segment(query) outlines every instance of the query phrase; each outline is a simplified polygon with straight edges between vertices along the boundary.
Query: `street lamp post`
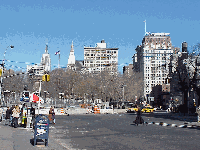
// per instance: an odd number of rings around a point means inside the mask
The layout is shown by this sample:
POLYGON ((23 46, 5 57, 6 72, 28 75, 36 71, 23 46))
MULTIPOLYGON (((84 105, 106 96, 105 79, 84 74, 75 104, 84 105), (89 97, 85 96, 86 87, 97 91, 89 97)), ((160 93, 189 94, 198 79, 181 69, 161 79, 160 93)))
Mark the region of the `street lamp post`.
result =
POLYGON ((4 95, 2 95, 2 90, 3 76, 2 78, 4 71, 4 67, 5 55, 8 48, 10 47, 11 49, 15 47, 11 45, 12 46, 8 46, 5 51, 4 54, 4 58, 1 65, 2 66, 1 75, 1 81, 0 90, 0 94, 1 104, 4 105, 4 95))

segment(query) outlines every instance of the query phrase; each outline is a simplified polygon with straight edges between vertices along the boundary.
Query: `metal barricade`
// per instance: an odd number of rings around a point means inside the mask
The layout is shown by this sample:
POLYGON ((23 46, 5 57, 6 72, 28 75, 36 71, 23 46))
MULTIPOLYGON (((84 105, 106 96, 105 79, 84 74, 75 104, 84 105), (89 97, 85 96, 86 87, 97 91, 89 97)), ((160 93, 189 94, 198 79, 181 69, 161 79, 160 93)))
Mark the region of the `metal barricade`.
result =
POLYGON ((48 146, 49 128, 49 121, 48 116, 40 114, 41 115, 39 115, 35 118, 35 122, 34 137, 34 145, 33 143, 34 147, 37 141, 35 140, 40 139, 45 139, 45 146, 48 146))

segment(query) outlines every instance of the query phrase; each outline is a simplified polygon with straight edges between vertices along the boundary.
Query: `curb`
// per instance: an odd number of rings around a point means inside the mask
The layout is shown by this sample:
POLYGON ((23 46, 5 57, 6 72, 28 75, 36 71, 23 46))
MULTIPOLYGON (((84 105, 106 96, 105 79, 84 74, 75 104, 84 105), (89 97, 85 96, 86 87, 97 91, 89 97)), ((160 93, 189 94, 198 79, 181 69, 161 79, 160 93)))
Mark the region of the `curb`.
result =
POLYGON ((152 122, 147 123, 149 122, 147 122, 143 122, 146 124, 150 124, 148 125, 153 124, 166 127, 166 126, 173 127, 185 128, 196 129, 200 129, 200 126, 194 125, 188 125, 188 123, 184 123, 183 125, 171 124, 166 123, 162 122, 156 122, 158 123, 152 122))

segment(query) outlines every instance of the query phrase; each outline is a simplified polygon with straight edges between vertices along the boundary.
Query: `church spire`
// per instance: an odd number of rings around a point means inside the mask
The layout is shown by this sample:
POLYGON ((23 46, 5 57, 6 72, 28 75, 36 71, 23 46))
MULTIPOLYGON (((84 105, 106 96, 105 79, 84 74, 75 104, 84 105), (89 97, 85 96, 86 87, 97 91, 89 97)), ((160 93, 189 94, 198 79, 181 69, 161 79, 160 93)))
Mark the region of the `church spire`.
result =
POLYGON ((45 53, 48 54, 48 44, 46 43, 45 53))
POLYGON ((70 52, 74 52, 74 47, 73 49, 74 45, 73 47, 73 40, 72 43, 70 52))

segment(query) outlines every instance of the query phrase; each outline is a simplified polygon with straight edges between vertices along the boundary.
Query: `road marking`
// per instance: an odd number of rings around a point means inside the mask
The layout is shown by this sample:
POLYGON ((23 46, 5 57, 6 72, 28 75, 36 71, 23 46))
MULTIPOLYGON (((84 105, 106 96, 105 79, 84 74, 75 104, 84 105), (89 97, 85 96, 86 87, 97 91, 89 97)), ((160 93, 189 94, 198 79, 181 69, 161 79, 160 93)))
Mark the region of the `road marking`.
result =
POLYGON ((187 128, 187 125, 180 125, 177 127, 183 128, 187 128))
POLYGON ((163 123, 162 127, 163 126, 168 126, 168 124, 167 123, 163 123))

